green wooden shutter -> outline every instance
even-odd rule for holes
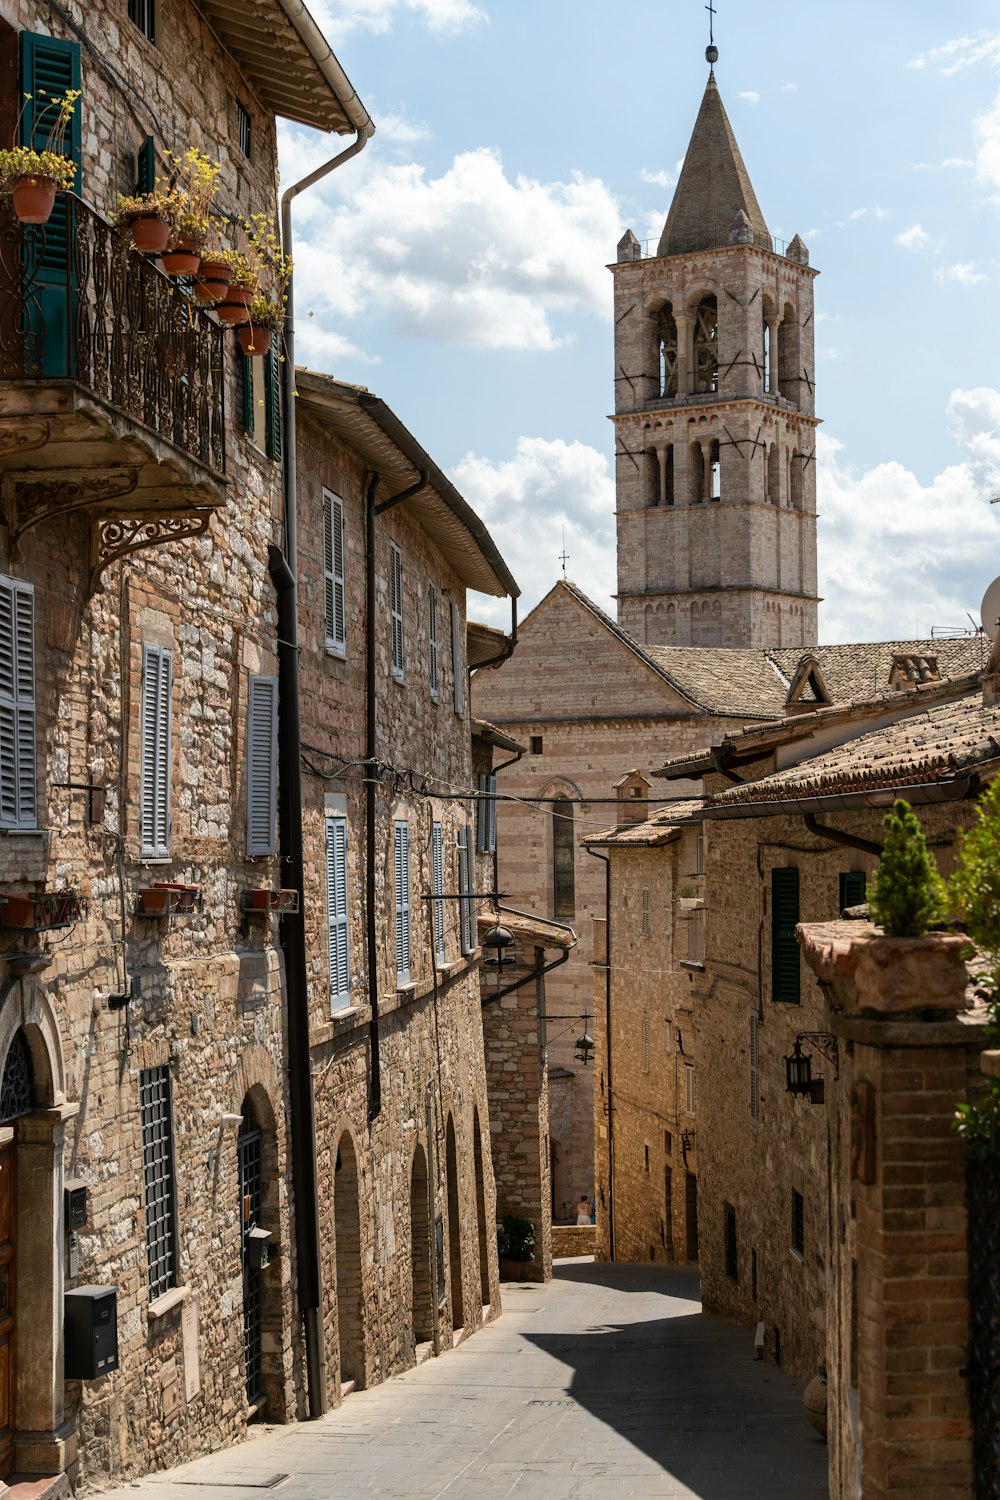
[[[242,421],[244,432],[252,437],[254,433],[255,424],[253,378],[253,369],[251,357],[241,352],[240,361],[242,408]]]
[[[772,919],[772,1001],[794,1004],[800,1004],[800,952],[794,929],[799,920],[799,870],[794,867],[774,868],[771,873]]]
[[[71,331],[75,323],[73,301],[75,289],[72,268],[73,203],[64,194],[58,194],[52,215],[42,233],[25,235],[26,270],[38,285],[37,303],[28,314],[37,327],[40,348],[41,374],[56,377],[71,377],[76,373]],[[21,33],[21,95],[30,95],[21,117],[20,144],[43,150],[57,115],[50,102],[70,89],[81,88],[80,45],[27,31]],[[76,163],[75,192],[81,195],[82,140],[80,103],[76,104],[68,129],[62,152]]]
[[[265,450],[268,457],[275,461],[280,460],[282,453],[281,406],[281,363],[278,350],[278,340],[279,336],[276,332],[264,361],[265,411]]]
[[[136,162],[136,192],[138,196],[154,191],[156,175],[156,156],[153,136],[146,136],[142,145],[137,153]]]
[[[866,900],[866,874],[860,870],[859,871],[841,872],[839,878],[839,911],[845,908],[864,904]]]

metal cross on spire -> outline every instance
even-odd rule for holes
[[[710,69],[714,72],[714,63],[718,60],[719,54],[718,49],[715,45],[714,40],[714,17],[718,13],[711,0],[704,8],[709,12],[710,20],[710,40],[708,48],[706,50],[706,59],[710,64]]]
[[[562,551],[559,556],[559,560],[562,565],[562,572],[564,580],[567,578],[566,569],[566,565],[569,556],[565,548],[565,528],[563,525],[562,532]]]

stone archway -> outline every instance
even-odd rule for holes
[[[282,1353],[286,1336],[280,1279],[275,1268],[255,1272],[249,1262],[248,1232],[251,1225],[271,1231],[271,1254],[281,1242],[281,1182],[276,1117],[268,1090],[262,1082],[248,1084],[244,1075],[245,1092],[240,1109],[242,1120],[236,1142],[238,1186],[240,1204],[241,1254],[244,1288],[244,1329],[243,1352],[248,1404],[252,1418],[278,1423],[287,1420],[289,1406]]]
[[[429,1209],[427,1160],[423,1145],[416,1143],[412,1160],[410,1184],[411,1280],[412,1328],[415,1347],[433,1339],[434,1321],[434,1304],[431,1269],[431,1231]]]
[[[446,1163],[449,1252],[449,1270],[451,1294],[452,1328],[456,1332],[465,1326],[461,1221],[456,1136],[453,1117],[449,1112],[446,1129]]]
[[[13,1466],[19,1472],[57,1474],[63,1472],[72,1449],[70,1424],[65,1421],[63,1355],[64,1249],[62,1230],[66,1122],[78,1113],[78,1105],[66,1101],[66,1073],[59,1025],[45,989],[33,975],[12,977],[0,990],[0,1080],[4,1075],[13,1047],[24,1047],[29,1058],[34,1090],[29,1109],[11,1121],[0,1122],[0,1140],[10,1147],[16,1188],[12,1204],[12,1223],[14,1232],[13,1283],[17,1290],[16,1323],[32,1330],[32,1338],[14,1339]]]
[[[365,1383],[366,1361],[357,1155],[351,1133],[344,1131],[337,1146],[333,1191],[337,1320],[339,1351],[339,1377],[341,1388],[349,1381],[361,1389]]]

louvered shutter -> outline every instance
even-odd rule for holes
[[[461,612],[457,603],[453,602],[451,606],[452,645],[454,693],[454,707],[456,714],[462,715],[464,711],[464,653],[462,647],[462,631]]]
[[[404,645],[402,601],[402,573],[400,548],[394,543],[390,543],[390,604],[392,636],[391,641],[391,668],[394,676],[402,678],[404,671]]]
[[[799,920],[799,870],[795,867],[774,868],[771,873],[772,919],[772,1001],[795,1004],[800,1003],[800,953],[794,929]]]
[[[401,984],[409,983],[411,972],[410,891],[409,846],[408,824],[404,821],[395,821],[394,829],[395,916],[396,920],[396,966],[397,982]]]
[[[344,517],[342,500],[324,490],[324,605],[326,645],[328,649],[343,651],[346,643],[344,556]]]
[[[347,872],[347,819],[339,816],[326,819],[326,860],[328,940],[331,1011],[342,1009],[350,1004],[349,926],[348,917]]]
[[[265,432],[265,450],[268,457],[275,461],[280,460],[282,451],[281,400],[281,361],[279,357],[279,332],[273,333],[271,345],[264,360]]]
[[[479,775],[478,790],[480,795],[477,804],[477,848],[479,852],[492,853],[496,847],[496,776],[489,774]]]
[[[275,851],[278,679],[274,677],[252,675],[249,680],[247,736],[247,854],[252,857],[273,855]]]
[[[31,272],[39,287],[26,311],[39,340],[41,373],[52,377],[72,377],[76,370],[71,333],[75,323],[72,245],[74,208],[68,196],[59,193],[42,238],[31,240]],[[76,43],[25,31],[21,33],[21,97],[29,95],[21,115],[20,144],[46,150],[48,134],[57,120],[51,101],[81,86],[80,46]],[[81,106],[78,100],[68,127],[62,153],[76,162],[75,193],[82,196],[81,166],[82,160]]]
[[[155,189],[156,169],[156,155],[153,137],[147,135],[137,153],[136,160],[136,195],[143,195],[151,192]]]
[[[458,831],[458,869],[459,873],[461,952],[466,955],[472,952],[476,945],[476,925],[474,901],[472,897],[472,854],[470,840],[470,828],[464,824]]]
[[[0,579],[0,828],[35,828],[37,819],[36,790],[34,647],[34,600],[32,587],[9,579]]]
[[[749,1016],[749,1044],[748,1048],[749,1068],[749,1106],[751,1122],[759,1123],[760,1113],[759,1033],[759,1018],[755,1012]]]
[[[433,701],[438,701],[439,691],[438,641],[437,620],[437,592],[433,583],[428,583],[428,667],[430,695]]]
[[[432,894],[437,898],[442,897],[444,886],[443,848],[443,825],[435,821],[432,825],[432,877],[433,887]],[[433,915],[435,934],[435,950],[438,961],[444,961],[446,951],[445,928],[445,902],[436,898],[433,903]]]
[[[839,911],[849,907],[865,904],[866,899],[866,874],[861,871],[841,872],[839,879]]]
[[[172,653],[164,648],[145,646],[143,653],[141,781],[141,851],[144,858],[169,858],[170,820],[170,765]]]
[[[253,439],[255,431],[255,410],[253,380],[253,358],[240,351],[240,360],[242,424],[244,432]]]

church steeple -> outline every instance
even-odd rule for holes
[[[733,219],[741,211],[746,213],[753,233],[753,243],[770,249],[771,238],[720,95],[713,72],[711,72],[658,249],[659,257],[729,245]]]

